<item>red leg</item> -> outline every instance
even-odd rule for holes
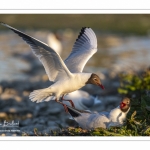
[[[64,108],[66,113],[68,113],[69,112],[67,106],[66,105],[62,103],[62,104]]]
[[[63,105],[64,108],[66,113],[68,113],[68,109],[66,105],[56,99],[55,100],[55,101]]]
[[[75,106],[73,102],[71,101],[73,100],[63,100],[65,101],[69,101],[71,105],[71,106],[75,108]]]
[[[72,100],[66,100],[62,97],[64,97],[64,94],[61,98],[61,100],[68,101],[70,102],[71,106],[75,108],[75,106]]]

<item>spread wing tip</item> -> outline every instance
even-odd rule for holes
[[[3,22],[0,22],[1,25],[8,27],[10,27],[10,26]]]
[[[77,117],[81,116],[80,112],[78,110],[67,105],[66,105],[69,113],[70,113],[71,116],[75,118],[76,117]]]
[[[84,33],[87,28],[89,29],[91,27],[82,27],[77,39],[76,38],[76,42]]]

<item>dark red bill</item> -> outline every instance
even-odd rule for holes
[[[105,89],[103,85],[98,83],[98,87],[99,86],[103,89]]]
[[[126,106],[126,104],[122,102],[120,104],[120,108],[124,108],[122,107]]]

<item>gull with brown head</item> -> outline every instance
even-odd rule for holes
[[[67,105],[68,110],[73,119],[79,124],[79,126],[83,128],[84,129],[92,129],[101,127],[104,128],[109,128],[113,126],[115,126],[119,127],[123,125],[125,120],[126,120],[126,116],[130,109],[130,99],[126,97],[124,98],[123,98],[119,106],[113,109],[109,112],[99,112],[101,113],[96,112],[92,112],[89,110],[79,110],[74,108]]]
[[[73,48],[70,54],[66,59],[65,61],[62,60],[59,54],[46,44],[33,37],[26,34],[4,23],[0,24],[6,27],[7,27],[13,31],[21,37],[31,48],[33,53],[36,55],[43,65],[47,74],[49,78],[49,80],[54,82],[52,85],[47,88],[43,89],[39,89],[34,91],[30,93],[29,97],[31,101],[39,103],[39,102],[52,100],[53,98],[57,102],[61,103],[64,107],[67,112],[67,108],[66,105],[61,102],[60,101],[60,100],[64,100],[63,97],[67,94],[71,92],[75,91],[81,88],[87,84],[93,84],[99,86],[103,89],[105,89],[104,88],[98,75],[90,73],[84,73],[82,72],[86,63],[93,55],[93,54],[97,52],[97,39],[95,34],[91,28],[87,28],[87,27],[82,28],[80,33],[78,37],[73,46]],[[72,105],[74,107],[73,101],[69,100],[69,101]]]

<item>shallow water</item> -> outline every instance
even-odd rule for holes
[[[102,35],[98,34],[98,51],[88,62],[84,70],[86,72],[90,71],[99,73],[108,71],[112,72],[116,74],[122,71],[137,71],[144,68],[149,67],[150,61],[150,37],[146,36],[144,37],[128,36],[124,37],[117,35]],[[0,35],[0,81],[5,80],[24,80],[28,79],[33,75],[25,73],[32,69],[32,63],[33,61],[37,62],[37,65],[41,65],[39,61],[32,53],[28,45],[18,36],[11,32],[1,32]],[[67,56],[71,49],[77,35],[73,33],[72,35],[66,38],[66,33],[62,33],[63,41],[62,45],[63,49],[61,55],[63,59]],[[34,31],[27,31],[27,33],[47,43],[48,32],[44,31],[32,32]],[[42,72],[40,75],[45,73],[44,69],[38,68]],[[26,60],[27,56],[30,61]],[[33,76],[38,76],[38,74]]]
[[[110,51],[110,54],[118,56],[113,65],[114,66],[119,66],[121,67],[135,70],[135,71],[140,69],[144,67],[149,67],[150,63],[150,38],[148,37],[127,37],[122,41],[124,42],[120,45],[116,47],[110,48],[109,53]]]

